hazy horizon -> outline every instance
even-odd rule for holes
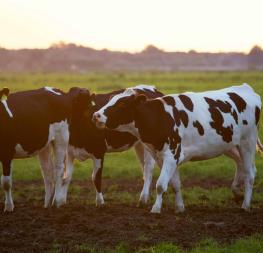
[[[147,47],[152,46],[157,48],[158,49],[168,53],[171,52],[183,52],[187,53],[190,51],[194,51],[198,53],[241,53],[248,54],[251,50],[253,47],[258,46],[263,49],[263,47],[262,46],[258,44],[252,45],[251,46],[247,51],[228,51],[224,50],[218,51],[211,51],[205,50],[203,51],[192,48],[186,51],[182,50],[167,50],[163,48],[161,48],[153,44],[149,44],[138,50],[122,50],[106,48],[97,48],[90,45],[85,45],[72,42],[58,41],[57,42],[51,43],[49,46],[45,47],[26,47],[16,48],[4,47],[0,45],[0,49],[1,48],[9,50],[18,50],[29,49],[27,50],[41,49],[45,50],[46,49],[51,48],[55,45],[57,45],[60,43],[65,43],[65,47],[67,45],[73,44],[78,47],[82,47],[91,48],[95,50],[107,50],[115,52],[121,52],[126,53],[124,52],[131,53],[139,53],[145,50]]]
[[[106,49],[115,51],[140,52],[148,45],[153,45],[165,51],[185,51],[194,50],[200,52],[241,52],[248,53],[254,45],[263,46],[263,36],[262,31],[263,17],[261,13],[263,6],[263,0],[240,1],[236,0],[229,1],[225,0],[218,1],[204,0],[197,1],[191,0],[182,1],[176,0],[157,0],[153,1],[147,0],[136,0],[132,1],[124,0],[116,0],[110,1],[100,0],[96,1],[82,0],[69,1],[55,0],[24,1],[16,0],[0,0],[1,13],[0,18],[0,47],[10,49],[33,48],[47,48],[55,42],[63,41],[97,49]]]

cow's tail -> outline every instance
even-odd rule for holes
[[[263,146],[258,136],[257,141],[257,151],[261,153],[262,155],[263,153]]]

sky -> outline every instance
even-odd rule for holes
[[[0,0],[0,47],[13,49],[22,48],[46,48],[55,42],[61,41],[89,46],[98,49],[105,49],[135,52],[140,51],[148,45],[152,44],[166,51],[188,51],[192,49],[199,51],[219,52],[224,51],[240,51],[247,52],[256,44],[263,47],[263,0]]]

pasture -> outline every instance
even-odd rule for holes
[[[224,156],[206,161],[188,163],[180,167],[183,194],[186,206],[186,213],[177,215],[174,211],[174,196],[172,191],[168,191],[164,198],[164,207],[161,215],[149,214],[155,195],[155,183],[160,171],[155,168],[151,201],[146,207],[137,207],[137,203],[143,183],[141,169],[133,150],[127,152],[107,154],[104,166],[102,187],[106,203],[104,208],[95,208],[95,191],[91,181],[92,165],[90,161],[83,162],[75,161],[75,168],[72,182],[70,186],[68,201],[67,205],[58,209],[54,207],[46,210],[43,208],[44,186],[38,162],[36,158],[17,160],[13,163],[13,193],[15,205],[14,213],[0,213],[0,252],[140,252],[263,252],[263,157],[257,154],[256,159],[256,165],[258,170],[255,182],[251,213],[246,213],[241,210],[241,202],[235,203],[230,187],[236,167],[232,161]],[[263,97],[263,72],[240,72],[154,73],[118,73],[108,74],[96,73],[81,75],[59,74],[0,74],[0,87],[8,86],[11,92],[48,86],[52,86],[66,90],[73,86],[85,87],[94,92],[102,93],[125,87],[133,86],[141,83],[154,85],[165,94],[189,91],[201,91],[221,88],[237,84],[248,83]],[[1,198],[0,209],[4,208],[4,194],[1,189],[0,194]],[[263,116],[261,115],[260,137],[263,141]]]

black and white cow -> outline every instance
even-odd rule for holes
[[[92,116],[98,127],[130,132],[144,143],[162,169],[156,185],[157,195],[156,201],[152,209],[152,213],[160,213],[162,204],[162,195],[167,189],[169,182],[175,190],[177,207],[180,212],[185,210],[180,188],[180,180],[178,170],[179,165],[188,161],[204,160],[224,154],[234,159],[237,165],[236,174],[231,188],[235,194],[239,194],[239,186],[244,183],[244,200],[241,208],[249,211],[256,169],[254,160],[257,143],[262,151],[262,146],[258,138],[258,126],[261,108],[261,99],[248,84],[244,84],[240,86],[235,86],[224,89],[199,93],[187,93],[164,96],[160,98],[149,100],[143,95],[138,95],[134,89],[127,89],[121,94],[116,95],[104,106]]]
[[[87,159],[93,159],[93,170],[92,179],[96,189],[96,206],[104,205],[104,201],[101,188],[101,176],[102,174],[104,157],[106,152],[118,152],[127,150],[133,146],[141,164],[143,169],[144,179],[144,186],[140,196],[139,202],[146,203],[148,199],[152,172],[155,162],[149,152],[144,147],[137,137],[127,132],[122,132],[106,129],[98,129],[92,120],[93,113],[98,110],[108,102],[111,97],[124,91],[124,89],[105,94],[92,94],[93,103],[94,103],[89,112],[78,118],[74,125],[70,126],[70,137],[69,144],[70,142],[67,169],[67,173],[62,189],[64,202],[66,202],[68,188],[71,178],[73,170],[73,160],[75,159],[83,161]],[[142,94],[149,98],[154,98],[162,96],[164,95],[156,90],[153,86],[145,85],[139,85],[134,88],[139,94]]]
[[[3,174],[1,178],[1,183],[5,193],[5,211],[12,211],[14,207],[11,191],[12,184],[11,175],[11,163],[14,158],[26,158],[38,154],[40,161],[45,184],[46,193],[45,198],[45,207],[49,206],[54,200],[59,207],[63,202],[62,190],[63,176],[68,147],[69,135],[69,124],[73,126],[78,117],[82,112],[90,98],[89,90],[72,87],[68,93],[48,87],[29,91],[18,92],[8,95],[9,91],[6,87],[0,93],[0,159],[3,169]],[[54,164],[51,152],[50,151],[53,147],[54,159]]]

